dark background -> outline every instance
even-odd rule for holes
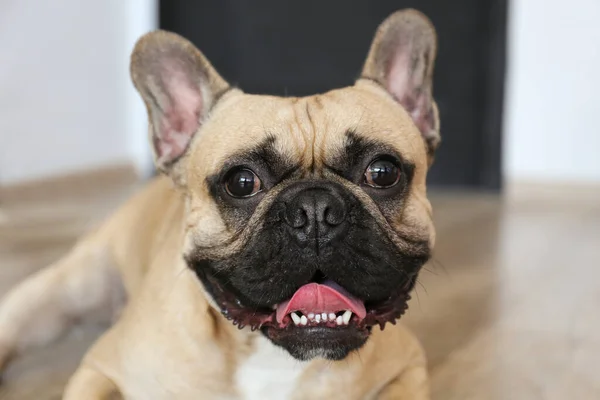
[[[326,1],[234,0],[191,1],[187,0],[162,0],[160,6],[160,27],[183,35],[198,46],[227,80],[248,92],[281,95],[308,95],[352,84],[359,74],[375,31],[380,22],[392,12],[409,6],[424,12],[435,24],[439,37],[439,50],[434,79],[434,93],[440,110],[442,141],[435,163],[429,174],[429,185],[435,187],[454,187],[489,190],[501,190],[501,128],[504,78],[507,0],[422,0],[418,1],[388,0],[330,0]]]

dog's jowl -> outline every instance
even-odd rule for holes
[[[150,141],[157,169],[162,173],[98,228],[83,238],[67,256],[10,291],[0,306],[0,365],[32,345],[48,344],[80,316],[101,308],[114,310],[116,321],[88,352],[66,388],[65,399],[104,399],[116,394],[128,399],[429,399],[425,356],[417,340],[398,321],[403,314],[420,270],[430,257],[435,238],[426,190],[426,175],[440,140],[437,108],[432,96],[432,78],[436,49],[436,33],[427,18],[414,10],[404,10],[393,14],[380,25],[359,78],[352,86],[304,98],[252,95],[228,84],[193,44],[176,34],[157,30],[140,38],[131,57],[131,77],[148,110]]]

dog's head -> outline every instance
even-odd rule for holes
[[[420,13],[410,10],[393,14],[379,27],[359,80],[353,86],[305,98],[285,98],[247,94],[228,85],[191,43],[172,33],[157,31],[141,37],[132,56],[132,78],[149,111],[151,141],[158,169],[169,175],[187,196],[184,258],[196,273],[213,306],[240,328],[259,329],[274,343],[287,349],[296,359],[324,358],[341,359],[365,343],[373,327],[395,322],[403,313],[420,269],[429,258],[434,239],[430,205],[426,196],[426,174],[440,139],[437,109],[432,96],[432,75],[436,49],[436,35],[431,23]]]

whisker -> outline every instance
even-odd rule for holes
[[[423,290],[424,291],[427,296],[428,294],[427,290],[422,282],[418,279],[417,278],[416,282]],[[418,294],[417,295],[418,297]]]
[[[426,267],[427,266],[423,266],[422,269],[423,270],[427,272],[437,276],[438,274],[437,272],[431,269]]]
[[[422,309],[420,299],[419,291],[416,289],[418,289],[417,287],[414,291],[415,294],[417,299],[418,306],[420,311],[422,311]],[[410,309],[409,307],[408,312],[410,312],[411,308]]]
[[[431,262],[435,268],[441,268],[442,272],[447,275],[449,275],[449,272],[445,265],[437,258],[433,257],[431,258]]]

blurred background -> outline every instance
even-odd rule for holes
[[[596,0],[482,0],[274,1],[128,0],[80,1],[4,0],[0,2],[0,266],[0,295],[19,280],[60,256],[86,228],[99,220],[154,173],[148,144],[146,112],[129,79],[129,54],[139,35],[158,27],[181,33],[200,48],[225,78],[248,92],[284,95],[307,95],[351,84],[359,73],[377,25],[394,10],[411,6],[428,14],[439,32],[439,51],[433,91],[440,109],[443,141],[428,179],[439,235],[434,263],[425,271],[407,322],[420,336],[430,356],[434,397],[441,399],[600,399],[600,381],[590,373],[592,354],[600,354],[600,342],[593,333],[600,325],[595,307],[600,299],[600,158],[599,100],[600,82],[600,3]],[[9,398],[55,398],[83,351],[102,328],[97,327],[25,356],[10,368],[0,394]]]
[[[558,1],[525,0],[499,0],[343,1],[287,3],[269,0],[256,4],[246,1],[171,1],[143,0],[90,2],[84,5],[74,0],[61,0],[61,7],[37,0],[3,1],[0,7],[0,42],[4,54],[0,69],[1,98],[0,109],[0,183],[6,185],[117,164],[132,164],[145,175],[152,169],[146,138],[146,115],[129,79],[127,58],[137,37],[158,26],[183,34],[199,46],[225,78],[250,92],[303,95],[351,84],[358,74],[376,27],[393,9],[415,7],[429,15],[439,31],[439,54],[435,78],[435,92],[442,116],[444,145],[429,178],[432,185],[500,190],[506,181],[581,182],[600,182],[600,163],[593,152],[600,147],[600,135],[596,135],[595,120],[600,105],[591,97],[600,83],[596,73],[600,62],[597,45],[600,34],[594,22],[600,11],[594,0],[575,0],[572,7],[562,7]]]

